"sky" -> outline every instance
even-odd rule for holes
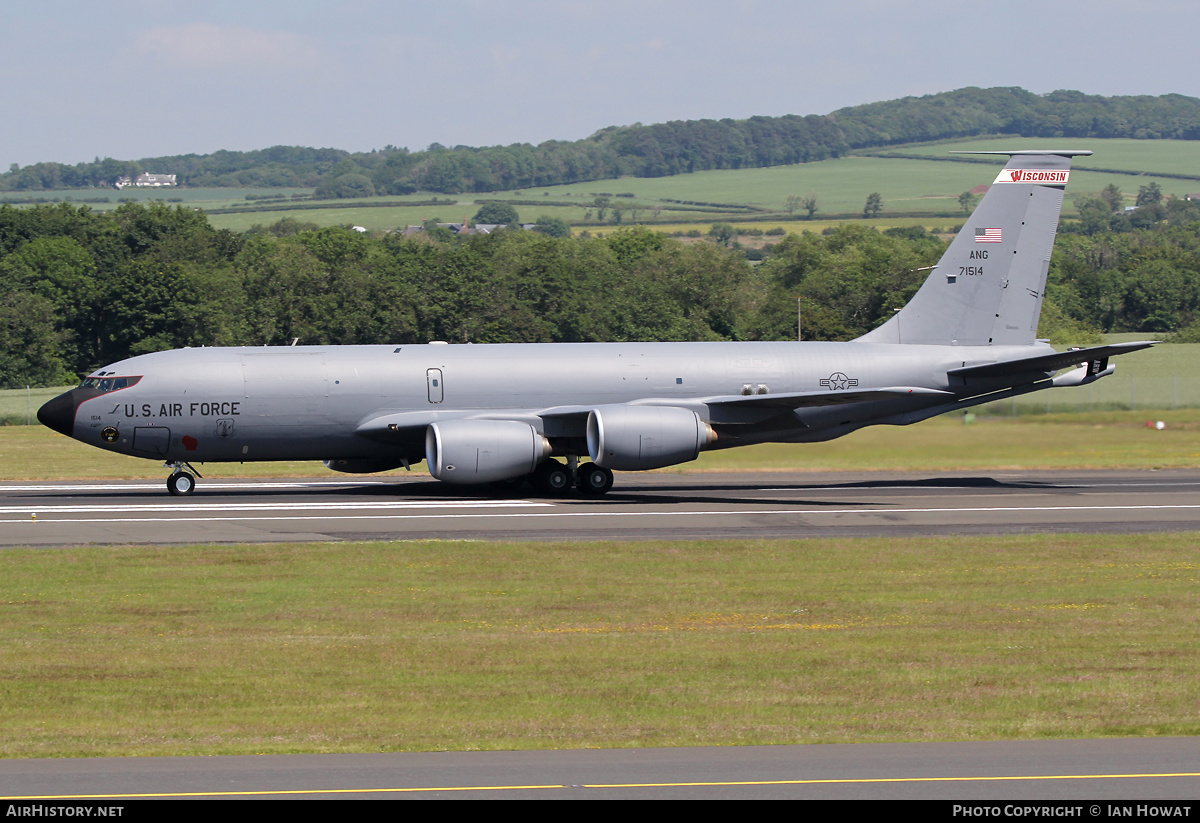
[[[272,0],[87,0],[0,0],[0,169],[43,161],[73,164],[107,156],[122,159],[296,145],[366,151],[391,145],[420,150],[433,143],[474,146],[581,139],[606,126],[707,118],[825,114],[842,107],[973,86],[1018,86],[1039,94],[1065,88],[1103,95],[1178,93],[1200,98],[1200,77],[1195,61],[1200,5],[1193,0],[837,0],[818,4],[797,0],[439,0],[435,2]]]

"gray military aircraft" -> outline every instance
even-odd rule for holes
[[[765,442],[822,442],[874,424],[906,425],[955,410],[1053,387],[1085,385],[1112,373],[1108,358],[1152,345],[1144,341],[1057,352],[1035,337],[1058,219],[1073,157],[1090,151],[1010,151],[1008,163],[912,300],[880,327],[851,342],[628,343],[191,348],[136,356],[96,370],[78,387],[46,403],[38,412],[40,422],[79,441],[128,455],[166,460],[171,494],[188,495],[195,489],[192,463],[320,459],[334,471],[381,472],[425,460],[432,476],[447,483],[517,486],[527,478],[545,494],[605,494],[613,485],[613,472],[655,469],[695,460],[701,451]]]

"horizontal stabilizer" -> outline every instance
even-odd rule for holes
[[[1020,374],[1044,372],[1052,372],[1089,362],[1106,360],[1110,357],[1147,348],[1155,344],[1155,341],[1138,341],[1077,349],[1029,358],[1025,358],[950,370],[949,376],[963,379],[978,378],[997,378]]]

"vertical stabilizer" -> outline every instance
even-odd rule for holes
[[[1092,154],[1088,151],[1015,151],[975,153],[1007,155],[1011,158],[913,299],[894,317],[858,340],[866,342],[946,345],[1031,345],[1035,340],[1050,259],[1072,156]]]

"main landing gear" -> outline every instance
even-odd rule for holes
[[[592,462],[579,467],[576,457],[569,457],[566,464],[552,459],[540,464],[530,478],[534,487],[548,496],[555,497],[564,495],[574,486],[583,494],[589,496],[599,496],[608,492],[613,486],[613,472]]]
[[[164,466],[173,470],[172,474],[167,479],[167,488],[171,495],[178,496],[185,496],[190,495],[194,492],[196,484],[196,477],[203,477],[190,463],[179,461],[165,463]],[[191,472],[183,470],[187,468]]]
[[[542,462],[531,475],[493,483],[493,488],[498,492],[504,494],[515,494],[527,479],[540,494],[549,497],[562,497],[569,493],[573,486],[584,496],[602,496],[612,488],[614,480],[612,471],[590,462],[579,467],[574,458],[569,458],[567,463],[552,459]]]
[[[614,481],[613,472],[606,468],[598,466],[592,462],[579,468],[576,479],[576,486],[584,495],[593,496],[600,496],[605,494],[612,488]]]

